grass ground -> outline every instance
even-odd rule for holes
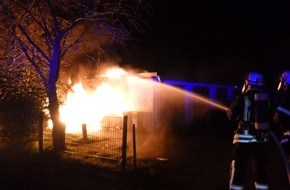
[[[5,149],[1,149],[0,154],[0,190],[15,190],[19,189],[30,190],[46,189],[63,190],[67,189],[72,190],[77,189],[96,190],[94,189],[111,190],[141,190],[145,189],[168,190],[224,190],[228,189],[229,174],[229,168],[231,160],[231,134],[224,131],[214,130],[204,126],[203,130],[197,132],[171,133],[172,138],[168,138],[166,148],[160,157],[154,157],[144,160],[138,160],[137,163],[143,165],[134,170],[128,170],[125,175],[117,171],[112,171],[81,163],[73,160],[65,159],[61,155],[47,154],[42,155],[28,154],[24,152],[13,151],[13,148]],[[273,142],[271,142],[270,151],[269,175],[270,181],[270,189],[275,190],[288,190],[286,172],[283,168],[279,154]],[[249,183],[246,188],[250,190],[254,188]],[[248,177],[248,181],[252,181],[251,174]]]

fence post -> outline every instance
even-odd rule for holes
[[[39,113],[39,127],[38,125],[39,131],[38,137],[39,153],[42,154],[43,152],[43,114],[41,110]]]
[[[87,129],[86,124],[82,124],[82,128],[83,140],[86,141],[87,139]]]
[[[133,124],[133,158],[134,164],[134,168],[135,170],[137,165],[137,161],[136,146],[136,132],[135,127],[136,129],[135,124]]]
[[[126,171],[126,158],[127,142],[127,123],[128,117],[126,114],[123,118],[123,131],[122,146],[122,155],[121,166],[121,170],[124,174]]]

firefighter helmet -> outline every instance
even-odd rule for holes
[[[280,80],[279,78],[280,81],[277,89],[278,91],[285,90],[289,87],[287,86],[290,85],[290,70],[286,70],[288,71],[284,71],[280,76]]]
[[[242,91],[242,93],[248,92],[247,91],[252,89],[257,88],[264,86],[264,78],[262,74],[254,72],[249,72],[246,76]]]

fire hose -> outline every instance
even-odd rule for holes
[[[276,145],[281,156],[281,158],[284,164],[284,166],[286,170],[288,177],[288,181],[290,185],[290,165],[288,159],[282,146],[281,145],[281,144],[278,138],[272,130],[269,130],[269,133],[272,138],[274,141]],[[228,110],[226,109],[222,109],[226,111]]]
[[[281,145],[280,141],[279,141],[277,136],[270,130],[269,132],[275,143],[279,151],[281,156],[284,163],[285,168],[287,172],[289,184],[290,184],[290,167],[288,159],[284,151],[282,146]]]
[[[288,181],[290,185],[290,164],[283,148],[278,138],[274,133],[273,131],[269,130],[269,133],[272,138],[274,141],[280,153],[281,158],[284,164],[284,166],[286,170],[288,177]],[[206,100],[202,98],[197,96],[197,98],[210,104],[215,106],[220,109],[226,112],[229,108],[227,107],[212,101]]]

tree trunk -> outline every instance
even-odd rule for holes
[[[50,115],[52,120],[53,126],[52,133],[53,143],[53,147],[55,151],[61,151],[65,149],[65,124],[63,124],[60,120],[59,106],[56,92],[56,88],[54,84],[49,90],[49,107]]]
[[[53,52],[52,59],[50,63],[50,69],[49,73],[48,86],[49,106],[50,114],[52,121],[53,125],[52,134],[53,142],[53,146],[55,151],[61,151],[65,149],[65,124],[63,124],[60,120],[59,105],[57,96],[56,83],[58,81],[60,62],[61,52],[61,48],[60,44],[62,37],[63,33],[59,32],[54,40],[53,48]]]

